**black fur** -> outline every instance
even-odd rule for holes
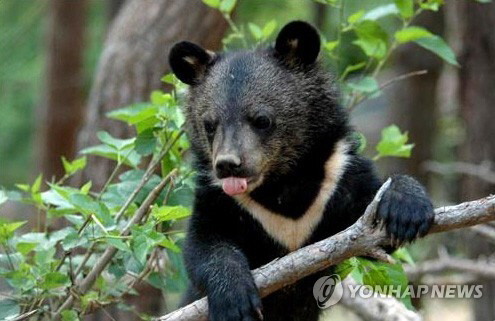
[[[202,47],[190,42],[184,41],[174,45],[169,55],[169,63],[176,76],[183,82],[191,85],[196,83],[200,80],[199,77],[202,72],[204,72],[206,66],[213,59]],[[190,61],[186,60],[188,57]]]
[[[188,102],[185,108],[187,130],[196,159],[195,165],[198,172],[194,211],[190,221],[184,255],[191,283],[183,304],[205,295],[209,296],[209,321],[259,320],[261,310],[265,320],[317,320],[320,312],[312,295],[312,288],[316,279],[328,271],[310,276],[261,300],[249,271],[289,253],[289,249],[273,239],[256,219],[218,186],[219,179],[228,176],[261,178],[260,183],[248,192],[252,199],[272,211],[291,219],[297,219],[303,215],[318,193],[324,176],[324,164],[336,151],[338,142],[347,141],[350,147],[346,152],[348,161],[332,195],[326,204],[322,219],[302,245],[309,244],[333,235],[354,223],[362,214],[381,184],[370,161],[358,155],[352,141],[346,113],[337,103],[338,98],[331,80],[315,61],[319,48],[319,38],[314,28],[304,22],[293,22],[281,30],[274,48],[217,55],[203,64],[203,69],[189,69],[183,77],[183,60],[174,59],[198,51],[196,47],[183,43],[173,49],[170,61],[179,78],[200,80],[191,82]],[[420,184],[408,176],[394,176],[389,190],[385,193],[377,214],[396,244],[407,242],[426,233],[432,223],[433,211],[431,203]],[[235,169],[214,165],[219,156],[243,160]],[[260,115],[270,120],[269,126],[258,126],[255,121]],[[284,41],[298,38],[296,50],[286,47]],[[192,70],[201,70],[201,75],[189,74]]]

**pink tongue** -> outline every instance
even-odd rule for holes
[[[222,185],[223,191],[227,194],[232,196],[233,195],[244,193],[247,189],[247,179],[245,178],[229,177],[222,180]]]

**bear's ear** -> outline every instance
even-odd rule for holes
[[[213,53],[208,52],[199,46],[190,42],[184,41],[178,43],[173,46],[169,54],[169,64],[174,74],[183,82],[190,85],[194,85],[200,82],[206,71],[209,64],[213,59],[214,55]]]
[[[303,21],[293,21],[284,26],[278,35],[276,40],[275,49],[278,56],[291,64],[302,64],[307,65],[315,62],[320,50],[320,37],[317,30],[311,25]]]

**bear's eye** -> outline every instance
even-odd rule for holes
[[[207,134],[207,135],[211,136],[215,134],[216,128],[216,123],[213,121],[209,120],[205,120],[204,123],[204,127]]]
[[[263,115],[261,115],[254,117],[254,119],[252,121],[252,125],[256,128],[262,130],[266,130],[270,128],[272,124],[272,123],[271,119],[267,116]]]

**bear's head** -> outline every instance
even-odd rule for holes
[[[273,47],[226,53],[212,53],[190,42],[180,42],[172,48],[169,58],[171,69],[180,80],[190,85],[187,102],[184,111],[186,119],[186,128],[198,166],[199,174],[208,177],[210,183],[221,186],[227,194],[232,195],[251,191],[267,180],[275,180],[296,170],[298,166],[317,165],[327,159],[335,143],[347,134],[347,117],[337,102],[337,94],[330,78],[317,61],[320,48],[320,36],[313,26],[301,21],[294,21],[282,28]]]

